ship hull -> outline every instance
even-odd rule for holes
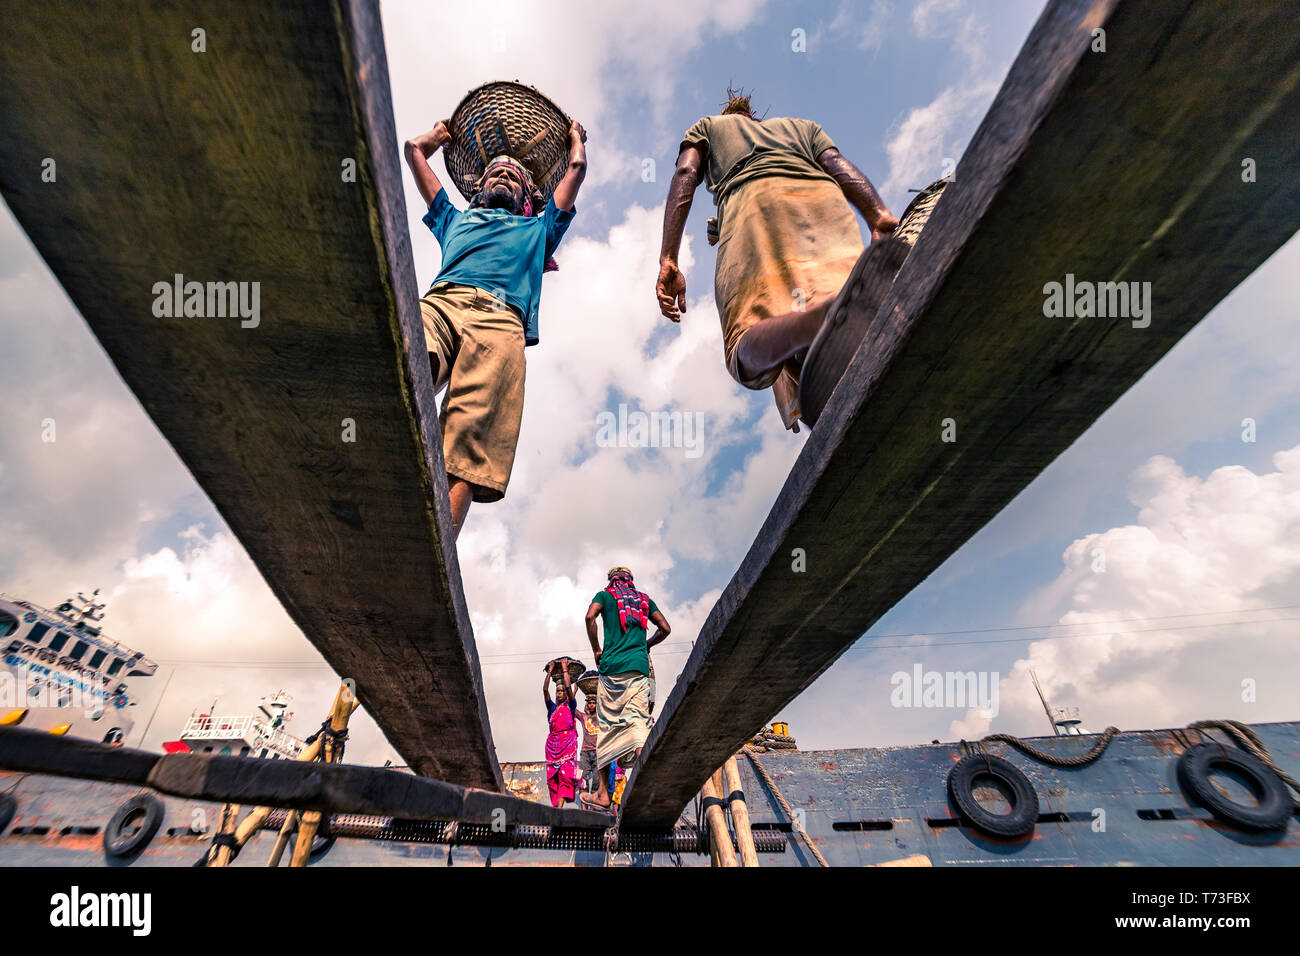
[[[1039,818],[1032,834],[1015,840],[993,839],[966,825],[947,796],[947,774],[963,752],[956,744],[757,754],[757,758],[829,865],[856,866],[904,861],[935,866],[1300,866],[1300,818],[1293,814],[1283,829],[1255,834],[1223,821],[1185,798],[1176,770],[1183,751],[1205,739],[1195,732],[1163,730],[1121,733],[1100,758],[1085,767],[1062,767],[1046,764],[1000,742],[985,747],[1015,764],[1028,778],[1039,800]],[[140,788],[39,775],[0,775],[0,789],[17,799],[17,814],[0,836],[0,866],[191,866],[203,857],[211,838],[192,829],[216,824],[220,805],[163,796],[164,820],[150,844],[131,860],[118,860],[103,851],[103,829],[114,811]],[[410,828],[388,826],[382,839],[341,836],[312,865],[329,866],[492,865],[615,865],[686,866],[710,864],[707,852],[604,851],[598,834],[556,836],[549,847],[450,845],[445,827],[427,824],[419,837]],[[744,756],[738,761],[746,801],[756,832],[778,837],[779,852],[759,852],[760,866],[818,865],[806,842],[795,834],[776,796]],[[1255,730],[1283,771],[1300,777],[1300,722],[1255,725]],[[547,795],[543,764],[507,763],[502,771],[512,794],[545,802]],[[1034,746],[1063,757],[1085,751],[1096,737],[1031,739]],[[234,866],[264,866],[274,835],[263,830],[234,862]],[[695,828],[695,805],[684,810],[678,827]]]

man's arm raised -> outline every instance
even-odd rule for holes
[[[428,132],[407,141],[404,148],[404,155],[416,181],[417,187],[426,205],[431,205],[438,192],[443,188],[429,164],[428,159],[437,149],[451,142],[450,120],[441,120]]]
[[[553,198],[557,208],[566,211],[571,211],[574,206],[577,194],[586,174],[587,162],[585,145],[586,139],[586,131],[578,121],[572,121],[569,131],[570,139],[570,155],[568,168],[565,175],[556,187]]]
[[[686,146],[681,150],[671,182],[665,208],[659,274],[656,286],[656,295],[662,314],[676,322],[680,322],[680,315],[686,311],[686,283],[677,263],[681,240],[693,200],[693,193],[701,181],[705,152],[698,146]]]

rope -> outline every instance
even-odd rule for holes
[[[758,760],[755,752],[747,745],[741,750],[749,760],[767,788],[776,799],[792,825],[792,830],[798,834],[822,868],[830,866],[815,844],[811,837],[797,822],[794,811],[784,797],[771,776]]]
[[[1251,727],[1239,721],[1214,719],[1194,722],[1188,725],[1188,729],[1200,731],[1208,729],[1221,729],[1233,738],[1241,747],[1267,766],[1281,779],[1296,792],[1300,794],[1300,782],[1282,770],[1274,760],[1260,738]]]
[[[1062,757],[1036,749],[1019,738],[1010,734],[995,734],[984,737],[980,742],[999,741],[1007,743],[1026,754],[1048,764],[1064,767],[1073,767],[1082,766],[1092,762],[1101,756],[1113,738],[1121,732],[1117,727],[1110,726],[1102,733],[1101,737],[1091,750],[1083,754],[1070,757]]]
[[[332,717],[324,720],[318,730],[303,741],[307,746],[323,735],[332,744],[334,749],[332,762],[341,762],[346,743],[349,737],[348,727],[337,731],[333,730],[331,725]]]

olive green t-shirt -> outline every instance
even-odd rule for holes
[[[649,675],[649,657],[646,631],[631,620],[626,633],[621,629],[616,598],[603,590],[594,596],[591,603],[602,605],[603,643],[599,666],[600,673],[610,675],[628,672],[636,672]],[[648,616],[660,611],[653,599],[649,599]]]
[[[819,124],[805,119],[777,117],[759,121],[740,114],[704,116],[684,134],[681,146],[697,146],[707,150],[707,186],[720,207],[726,196],[738,186],[755,178],[774,175],[834,181],[818,164],[817,156],[836,145]]]

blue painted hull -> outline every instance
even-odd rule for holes
[[[1166,730],[1129,732],[1117,736],[1102,757],[1086,767],[1061,768],[1039,762],[1001,743],[987,745],[987,751],[1007,758],[1027,775],[1039,799],[1039,821],[1032,835],[1013,841],[990,839],[962,823],[948,799],[945,779],[962,750],[953,744],[763,754],[758,757],[827,861],[834,866],[859,866],[922,856],[933,866],[989,865],[1178,866],[1300,866],[1300,817],[1293,815],[1284,830],[1253,834],[1223,822],[1186,800],[1175,774],[1179,755],[1202,738],[1194,733]],[[110,815],[139,788],[45,776],[0,774],[0,791],[10,791],[19,801],[18,813],[0,838],[0,866],[190,866],[204,854],[208,838],[190,832],[191,823],[216,824],[220,806],[165,796],[166,817],[150,845],[127,865],[104,853],[101,832]],[[607,853],[594,849],[503,848],[341,837],[313,866],[495,865],[709,865],[703,853]],[[742,781],[754,828],[785,833],[784,851],[759,854],[762,866],[817,865],[804,843],[794,834],[775,797],[757,777],[747,758],[739,759]],[[1300,721],[1254,726],[1277,763],[1292,776],[1300,776]],[[542,764],[504,764],[504,776],[515,795],[547,800]],[[1035,738],[1030,744],[1063,757],[1085,751],[1097,738]],[[274,838],[264,830],[251,842],[234,866],[263,866]],[[678,825],[695,826],[695,805],[686,808]]]

